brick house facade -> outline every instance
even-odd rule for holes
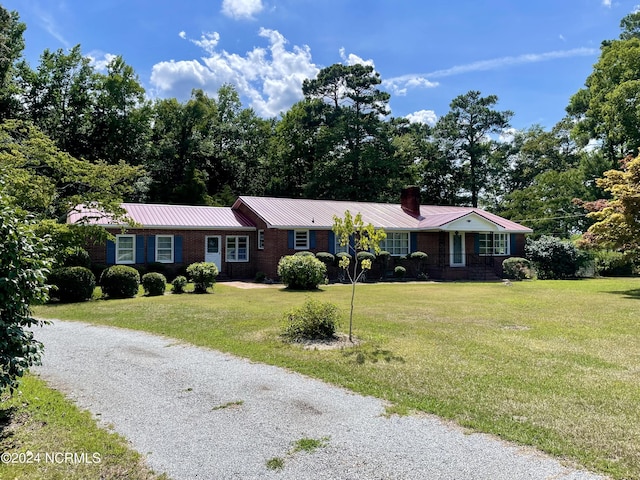
[[[429,278],[450,280],[495,278],[500,276],[502,261],[511,256],[523,256],[525,237],[531,230],[523,226],[479,209],[464,207],[449,207],[419,206],[419,191],[408,189],[403,192],[401,204],[389,204],[253,197],[239,197],[232,207],[202,207],[138,204],[122,204],[137,226],[115,225],[106,216],[91,222],[103,226],[116,238],[105,245],[94,245],[87,248],[93,262],[107,265],[119,263],[142,267],[160,263],[169,276],[182,272],[188,264],[210,260],[217,264],[223,279],[252,279],[259,271],[271,278],[277,278],[277,264],[281,257],[303,251],[336,253],[340,248],[331,229],[334,215],[342,217],[346,210],[362,213],[364,221],[387,231],[387,239],[382,248],[391,252],[390,270],[396,265],[412,266],[404,257],[415,250],[429,255],[425,267]],[[91,211],[86,209],[69,216],[69,222],[81,221]],[[377,278],[386,274],[377,264],[372,274]],[[337,276],[337,268],[330,268],[330,276]]]

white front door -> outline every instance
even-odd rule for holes
[[[205,239],[205,262],[214,263],[217,267],[220,272],[221,270],[221,236],[207,236]]]
[[[465,235],[463,231],[462,233],[456,232],[451,232],[450,237],[450,266],[455,267],[460,267],[465,266]]]

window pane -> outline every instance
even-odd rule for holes
[[[219,253],[219,238],[217,237],[208,237],[207,240],[207,253]]]
[[[295,231],[295,245],[294,243],[295,248],[308,248],[308,231]]]
[[[119,237],[118,240],[118,245],[120,249],[133,249],[133,237]]]
[[[158,236],[157,239],[157,245],[159,250],[162,249],[171,249],[172,247],[172,237],[168,237]]]
[[[117,263],[122,263],[126,262],[133,263],[134,259],[132,250],[119,250],[118,252],[117,259]]]

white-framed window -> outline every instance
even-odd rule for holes
[[[309,249],[309,230],[295,230],[294,235],[294,249],[299,250],[305,250]]]
[[[116,264],[135,264],[135,235],[116,235]]]
[[[392,256],[401,256],[409,254],[409,232],[387,232],[386,238],[380,245],[381,250],[389,252]]]
[[[264,230],[260,229],[257,233],[257,247],[259,250],[263,250],[264,248]]]
[[[156,235],[156,249],[155,256],[156,262],[163,263],[174,263],[174,235]]]
[[[249,236],[226,236],[226,262],[249,262]]]
[[[506,233],[479,233],[479,255],[496,255],[498,256],[510,254],[510,236]]]

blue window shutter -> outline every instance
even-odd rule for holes
[[[135,263],[144,263],[145,256],[144,253],[144,237],[140,235],[136,235],[136,240]]]
[[[350,253],[355,252],[355,240],[354,235],[350,235],[349,240],[349,248],[347,252],[347,253],[352,254]]]
[[[155,262],[155,236],[152,235],[147,237],[147,262],[150,263]]]
[[[329,236],[328,245],[328,252],[332,254],[335,254],[335,234],[333,231],[329,231],[329,233],[328,238]]]
[[[289,230],[288,233],[288,247],[289,249],[293,249],[294,247],[294,232],[293,230]]]
[[[181,236],[174,236],[174,262],[177,263],[182,263],[183,261],[183,237]]]
[[[410,246],[409,244],[410,249],[410,253],[416,252],[417,248],[418,232],[410,232]]]
[[[479,233],[475,233],[474,236],[474,252],[475,254],[479,254],[480,252],[480,235]]]
[[[106,251],[106,264],[111,265],[115,264],[116,256],[116,247],[114,242],[110,240],[107,240]]]
[[[309,230],[309,248],[311,249],[315,249],[316,247],[316,232],[315,230],[311,230],[310,232]]]
[[[516,255],[517,243],[516,238],[516,234],[510,234],[510,255]]]

